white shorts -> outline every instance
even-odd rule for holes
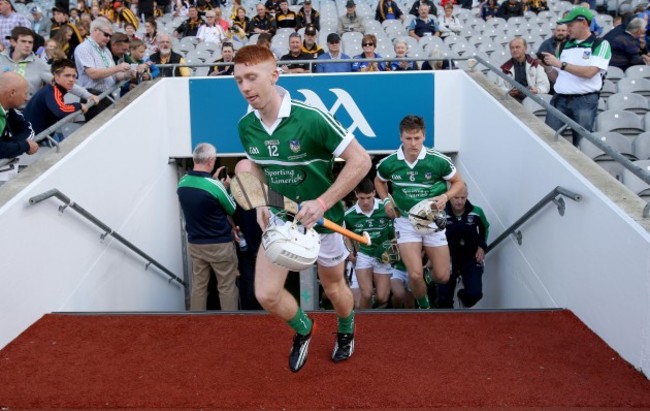
[[[391,267],[389,263],[383,263],[376,258],[368,256],[362,253],[358,253],[356,261],[355,269],[365,269],[372,268],[372,272],[378,274],[391,274]]]
[[[398,244],[409,243],[421,243],[426,247],[435,247],[448,246],[445,230],[428,234],[419,233],[408,220],[407,218],[399,217],[394,220],[395,235]]]
[[[410,291],[409,285],[408,282],[408,273],[404,271],[394,268],[392,270],[392,274],[391,281],[396,280],[401,282],[406,290]]]
[[[326,234],[320,234],[321,245],[317,263],[325,267],[333,267],[341,263],[348,257],[349,253],[346,247],[341,234],[337,233],[330,233]]]

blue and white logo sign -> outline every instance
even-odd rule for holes
[[[427,128],[425,146],[433,147],[434,113],[434,75],[430,72],[409,73],[374,73],[318,75],[310,76],[282,76],[277,84],[289,91],[292,99],[299,100],[330,113],[345,127],[356,136],[360,143],[370,152],[393,152],[399,145],[399,123],[405,115],[414,114],[424,117]],[[248,106],[240,94],[233,77],[217,78],[191,79],[189,83],[190,90],[190,111],[192,147],[201,142],[209,142],[215,145],[221,155],[244,155],[237,131],[238,120],[247,112]]]

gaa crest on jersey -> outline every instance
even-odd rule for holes
[[[587,60],[589,59],[591,55],[591,51],[590,49],[586,49],[583,53],[582,59]]]
[[[300,141],[296,139],[292,139],[294,140],[290,140],[289,145],[290,149],[293,153],[297,153],[299,152],[301,148]]]
[[[259,155],[260,153],[258,148],[254,146],[250,146],[248,150],[251,155]]]
[[[469,224],[473,224],[474,222],[474,216],[470,214],[470,215],[467,216],[467,220]]]
[[[425,173],[425,179],[430,180],[432,177],[432,172],[429,171]]]

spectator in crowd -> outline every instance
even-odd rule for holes
[[[312,0],[305,0],[302,7],[300,9],[297,14],[297,27],[298,29],[312,25],[316,30],[320,30],[320,16],[319,12],[312,7]]]
[[[100,94],[113,88],[120,81],[132,78],[131,68],[128,63],[115,64],[108,46],[110,39],[113,34],[113,27],[111,22],[104,18],[98,18],[92,22],[90,35],[75,51],[75,61],[79,78],[79,85],[86,88],[90,92],[94,94]],[[108,98],[104,98],[98,105],[89,108],[85,116],[88,122],[103,110],[112,104]]]
[[[238,26],[236,27],[246,36],[250,29],[250,19],[246,15],[246,9],[241,6],[237,10],[237,15],[232,21],[232,27]]]
[[[215,174],[211,175],[217,156],[215,147],[207,142],[196,145],[193,154],[194,167],[179,181],[177,193],[185,219],[188,244],[187,248],[192,262],[192,288],[189,308],[193,311],[206,309],[207,299],[207,287],[213,271],[217,280],[221,309],[230,311],[238,309],[238,289],[236,283],[238,261],[233,236],[233,229],[231,217],[235,213],[236,204],[227,191],[230,180],[229,176],[222,180],[217,179],[220,167]]]
[[[57,37],[57,33],[62,27],[66,27],[72,32],[71,36],[66,36],[68,39],[69,50],[68,55],[73,57],[77,46],[84,40],[79,31],[76,25],[73,24],[68,21],[68,10],[64,9],[59,6],[55,6],[52,10],[52,19],[53,21],[51,26],[50,37],[55,38],[59,41],[60,37]]]
[[[132,64],[137,64],[135,76],[131,81],[129,89],[133,88],[144,81],[148,81],[157,78],[160,74],[160,70],[150,59],[146,54],[146,46],[142,40],[137,39],[130,41],[130,57]]]
[[[128,37],[130,41],[133,40],[138,39],[140,40],[138,36],[136,34],[136,29],[134,25],[130,23],[125,23],[124,28],[124,32]]]
[[[17,109],[26,103],[28,95],[28,85],[25,79],[17,73],[11,72],[5,72],[0,75],[0,159],[13,158],[26,153],[30,155],[35,153],[38,149],[38,144],[33,140],[34,133],[30,124]]]
[[[49,65],[55,60],[67,59],[66,53],[61,49],[55,39],[48,39],[43,47],[38,51],[37,56],[43,60]]]
[[[275,33],[275,19],[267,11],[266,6],[260,3],[258,3],[256,7],[257,15],[252,18],[250,23],[249,30],[250,34],[268,34],[272,37]]]
[[[279,60],[284,61],[309,60],[314,58],[310,55],[306,54],[302,52],[302,43],[300,34],[295,32],[290,34],[289,39],[289,53],[286,54]],[[307,63],[289,63],[281,65],[283,73],[302,73],[311,72],[311,66]]]
[[[126,23],[128,23],[134,26],[136,30],[139,26],[139,21],[135,14],[127,7],[120,1],[116,1],[113,3],[114,13],[114,18],[113,22],[119,26],[123,28]]]
[[[523,5],[520,0],[505,0],[501,5],[497,13],[497,17],[505,18],[506,20],[512,17],[523,17],[524,9]]]
[[[267,33],[262,33],[258,35],[258,39],[257,40],[256,45],[270,49],[276,60],[280,60],[279,59],[281,55],[280,51],[276,48],[272,46],[271,35]]]
[[[391,71],[403,71],[418,70],[417,62],[413,61],[391,61],[388,65],[388,69]],[[408,43],[404,40],[398,39],[394,41],[394,50],[396,58],[408,58],[407,51],[408,53]]]
[[[437,8],[433,2],[434,1],[428,0],[415,0],[409,12],[409,14],[414,16],[417,17],[419,16],[419,9],[420,5],[424,4],[429,6],[429,13],[434,16],[437,16],[438,12]]]
[[[450,198],[445,210],[447,220],[446,233],[451,259],[451,273],[449,282],[445,284],[438,284],[437,288],[438,300],[438,308],[453,308],[455,288],[460,277],[463,283],[463,288],[458,291],[458,297],[462,306],[469,308],[474,306],[482,297],[482,277],[489,230],[489,224],[483,210],[479,207],[472,204],[468,199],[468,191],[465,184],[462,189],[457,195]]]
[[[64,100],[64,96],[73,89],[77,76],[77,70],[74,62],[66,59],[55,61],[52,66],[53,79],[51,83],[42,88],[35,93],[29,101],[24,111],[24,118],[31,123],[34,133],[38,134],[68,115],[77,111],[81,110],[85,113],[88,108],[88,104],[75,103],[67,104]],[[93,95],[93,102],[98,102],[97,98]]]
[[[0,47],[0,51],[9,46],[8,38],[9,38],[14,27],[20,26],[30,28],[32,23],[24,16],[16,11],[10,1],[11,0],[0,0],[0,38],[2,46]]]
[[[34,35],[31,29],[17,25],[12,31],[10,42],[11,46],[0,53],[0,70],[4,72],[13,71],[24,77],[28,83],[28,99],[43,86],[51,81],[52,77],[49,66],[44,60],[37,57],[33,52],[33,43]],[[75,95],[85,98],[89,98],[92,95],[80,87],[76,87],[74,91]]]
[[[154,0],[137,0],[137,15],[143,18],[144,21],[154,17],[155,12],[154,11]]]
[[[419,41],[422,37],[429,36],[439,36],[441,35],[437,19],[429,14],[429,7],[426,5],[421,5],[419,9],[419,16],[411,21],[408,28],[408,35]]]
[[[50,19],[44,17],[42,10],[39,6],[35,5],[31,7],[30,11],[32,15],[31,29],[37,34],[44,38],[49,37],[51,29],[52,24]]]
[[[558,24],[553,30],[553,35],[545,40],[541,43],[538,49],[538,54],[546,52],[553,55],[557,55],[561,47],[568,39],[567,35],[568,33],[567,29],[567,25],[563,24]]]
[[[358,141],[335,119],[325,111],[293,102],[288,92],[276,85],[279,75],[272,53],[263,47],[245,46],[235,55],[235,80],[242,95],[250,104],[251,109],[239,122],[238,128],[243,148],[247,147],[248,160],[242,160],[255,175],[262,176],[277,172],[286,172],[288,167],[300,173],[309,184],[297,184],[286,179],[268,179],[269,187],[294,200],[301,199],[301,210],[295,217],[304,227],[311,228],[323,216],[338,224],[342,223],[344,210],[341,199],[355,187],[370,169],[370,158]],[[337,313],[337,337],[331,361],[340,362],[349,359],[354,351],[354,318],[353,299],[344,277],[345,258],[349,254],[339,233],[321,233],[320,238],[320,251],[317,264],[320,281],[326,295]],[[298,372],[306,362],[312,334],[312,320],[304,313],[295,300],[283,287],[289,270],[273,264],[265,253],[258,253],[256,272],[256,296],[264,308],[285,321],[296,331],[289,359],[289,367],[292,372]],[[280,146],[265,145],[265,140],[287,142],[295,140],[306,143],[292,149],[300,153],[278,151],[277,162],[265,162],[261,148],[266,152]],[[335,181],[331,173],[335,156],[345,160],[345,164]],[[258,219],[263,230],[267,229],[270,215],[267,210],[259,210]],[[264,128],[278,123],[282,117],[287,127],[274,128],[270,135]],[[287,162],[295,155],[301,157],[300,164]]]
[[[216,7],[213,9],[215,13],[215,21],[217,25],[221,26],[225,33],[231,28],[230,24],[227,20],[223,18],[222,11],[220,7]],[[244,17],[246,17],[242,19],[242,23],[244,21],[248,21],[248,19],[246,16],[246,11],[244,7]],[[245,25],[247,24],[242,24]]]
[[[526,9],[533,12],[537,14],[542,11],[546,11],[550,9],[549,8],[546,0],[529,0],[526,4]]]
[[[230,13],[230,20],[234,20],[237,16],[238,11],[239,7],[242,7],[242,0],[233,0]]]
[[[341,35],[346,32],[357,32],[364,33],[366,29],[365,30],[365,25],[360,17],[356,14],[356,5],[354,0],[347,0],[346,5],[346,13],[338,18],[338,34]]]
[[[265,10],[266,8],[268,14],[269,12],[272,16],[272,17],[280,13],[280,0],[267,0],[264,5],[265,5]]]
[[[503,73],[507,75],[526,88],[533,94],[547,94],[550,89],[550,85],[548,77],[543,66],[539,60],[527,54],[527,43],[525,39],[521,37],[516,37],[510,41],[509,46],[511,57],[500,67]],[[509,91],[510,96],[521,102],[525,99],[526,95],[521,92],[503,80],[499,79],[500,84],[504,91]]]
[[[444,8],[444,15],[440,17],[439,22],[440,37],[445,38],[450,35],[459,35],[463,28],[458,18],[453,15],[453,5],[447,4]]]
[[[378,163],[375,185],[379,197],[383,200],[388,217],[395,218],[394,222],[395,232],[401,258],[407,268],[410,288],[420,308],[430,308],[422,263],[422,249],[432,264],[432,276],[436,282],[443,284],[449,280],[450,270],[450,256],[444,229],[439,231],[418,229],[412,225],[407,217],[411,208],[424,199],[432,201],[432,208],[444,211],[447,201],[461,192],[464,183],[462,178],[450,159],[442,154],[424,147],[425,133],[424,120],[419,116],[407,115],[400,123],[400,139],[402,144],[396,152],[386,157]],[[388,196],[388,182],[392,183],[392,196],[397,209],[393,205]]]
[[[318,60],[326,60],[349,59],[349,56],[341,52],[341,37],[336,33],[330,33],[327,37],[328,52],[321,54],[318,58]],[[352,72],[352,67],[351,63],[342,63],[344,62],[336,63],[329,62],[327,63],[318,63],[316,66],[316,72],[319,73],[346,72]]]
[[[452,70],[457,68],[455,64],[451,59],[447,58],[441,50],[437,48],[432,48],[429,53],[430,60],[424,61],[422,65],[421,70]]]
[[[199,41],[206,42],[211,42],[217,44],[218,48],[227,38],[226,34],[220,25],[216,24],[216,15],[214,10],[210,10],[205,13],[206,20],[206,24],[200,26],[196,36]]]
[[[488,0],[481,4],[480,10],[480,14],[481,18],[486,21],[490,19],[498,16],[499,5],[497,0]]]
[[[181,23],[175,30],[176,37],[181,38],[189,36],[196,36],[200,26],[203,24],[203,20],[199,17],[198,12],[196,6],[191,5],[188,10],[188,19]],[[155,40],[155,28],[153,37]],[[155,24],[155,19],[151,21]],[[146,23],[145,28],[146,30]]]
[[[55,35],[51,38],[55,40],[59,46],[61,50],[65,53],[65,58],[72,60],[74,60],[74,56],[73,51],[71,47],[71,41],[74,35],[71,28],[68,26],[63,26],[57,30]]]
[[[371,34],[365,34],[362,39],[362,47],[363,51],[361,55],[354,56],[354,59],[380,59],[383,57],[375,52],[377,41],[376,35]],[[386,71],[387,67],[385,61],[374,61],[370,62],[366,61],[352,62],[352,72]]]
[[[222,57],[214,63],[232,63],[235,54],[233,44],[226,42],[222,44],[221,53]],[[227,66],[211,66],[208,73],[208,76],[213,76],[232,75],[234,70],[234,65],[229,65]]]
[[[607,70],[611,56],[611,49],[609,43],[605,40],[597,38],[590,32],[589,25],[593,15],[588,9],[581,7],[576,7],[568,15],[557,22],[559,24],[567,24],[570,39],[563,48],[559,58],[549,53],[544,53],[545,70],[550,80],[555,82],[554,87],[555,94],[549,103],[588,131],[592,132],[597,113],[599,96],[603,83],[603,75]],[[557,131],[565,123],[555,116],[549,111],[546,118],[546,124]],[[578,146],[580,138],[579,134],[573,129],[573,145]]]
[[[280,11],[275,15],[275,19],[277,28],[290,28],[297,29],[297,14],[289,9],[288,0],[280,0]]]
[[[170,35],[162,33],[158,37],[158,52],[150,56],[152,63],[157,65],[164,64],[186,64],[186,60],[179,54],[172,50],[172,43]],[[160,73],[161,77],[172,77],[176,76],[189,77],[191,76],[191,70],[187,67],[163,67],[165,68],[160,67]]]
[[[404,20],[406,16],[402,12],[396,2],[392,0],[379,0],[376,10],[375,16],[375,20],[382,22],[386,20],[390,20],[397,19]]]
[[[153,17],[144,22],[144,36],[142,36],[142,40],[147,47],[147,54],[152,54],[158,51],[158,25]]]
[[[212,10],[213,8],[209,1],[205,0],[196,0],[196,6],[199,17],[203,17],[208,10]]]
[[[611,59],[608,65],[618,67],[624,71],[628,68],[634,65],[644,65],[650,63],[650,58],[645,52],[645,46],[642,51],[640,40],[645,36],[647,22],[642,18],[636,17],[631,20],[627,25],[625,31],[618,31],[612,30],[603,37],[609,42],[611,49]]]
[[[301,49],[303,53],[308,55],[313,58],[317,58],[325,52],[320,46],[317,42],[318,33],[315,26],[308,25],[305,29],[304,34],[304,38]]]
[[[113,60],[116,66],[124,62],[131,64],[132,62],[128,54],[130,48],[129,46],[130,44],[128,36],[124,33],[118,32],[112,35],[110,42],[110,49]]]
[[[382,261],[381,254],[383,242],[390,242],[394,237],[394,232],[392,226],[392,221],[387,215],[383,205],[376,197],[375,189],[371,180],[365,178],[355,189],[356,204],[348,209],[345,214],[344,220],[346,228],[360,235],[367,231],[371,239],[371,245],[360,244],[356,257],[355,271],[360,291],[359,308],[365,309],[372,308],[373,289],[376,290],[375,295],[377,306],[384,308],[388,302],[390,291],[390,279],[392,270],[389,262]]]

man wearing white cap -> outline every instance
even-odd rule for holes
[[[576,7],[559,20],[557,24],[567,24],[569,39],[560,49],[557,56],[544,52],[543,64],[550,80],[555,82],[554,89],[556,93],[550,103],[554,107],[567,116],[572,119],[589,132],[593,131],[604,74],[607,70],[611,56],[610,44],[606,41],[593,35],[590,30],[590,23],[593,18],[591,11],[583,7]],[[563,126],[564,122],[549,111],[545,123],[556,131]],[[577,147],[581,137],[574,129],[573,134],[573,144]]]
[[[30,10],[33,17],[31,28],[35,33],[45,38],[49,36],[51,28],[51,20],[44,17],[42,11],[40,7],[35,4]]]

